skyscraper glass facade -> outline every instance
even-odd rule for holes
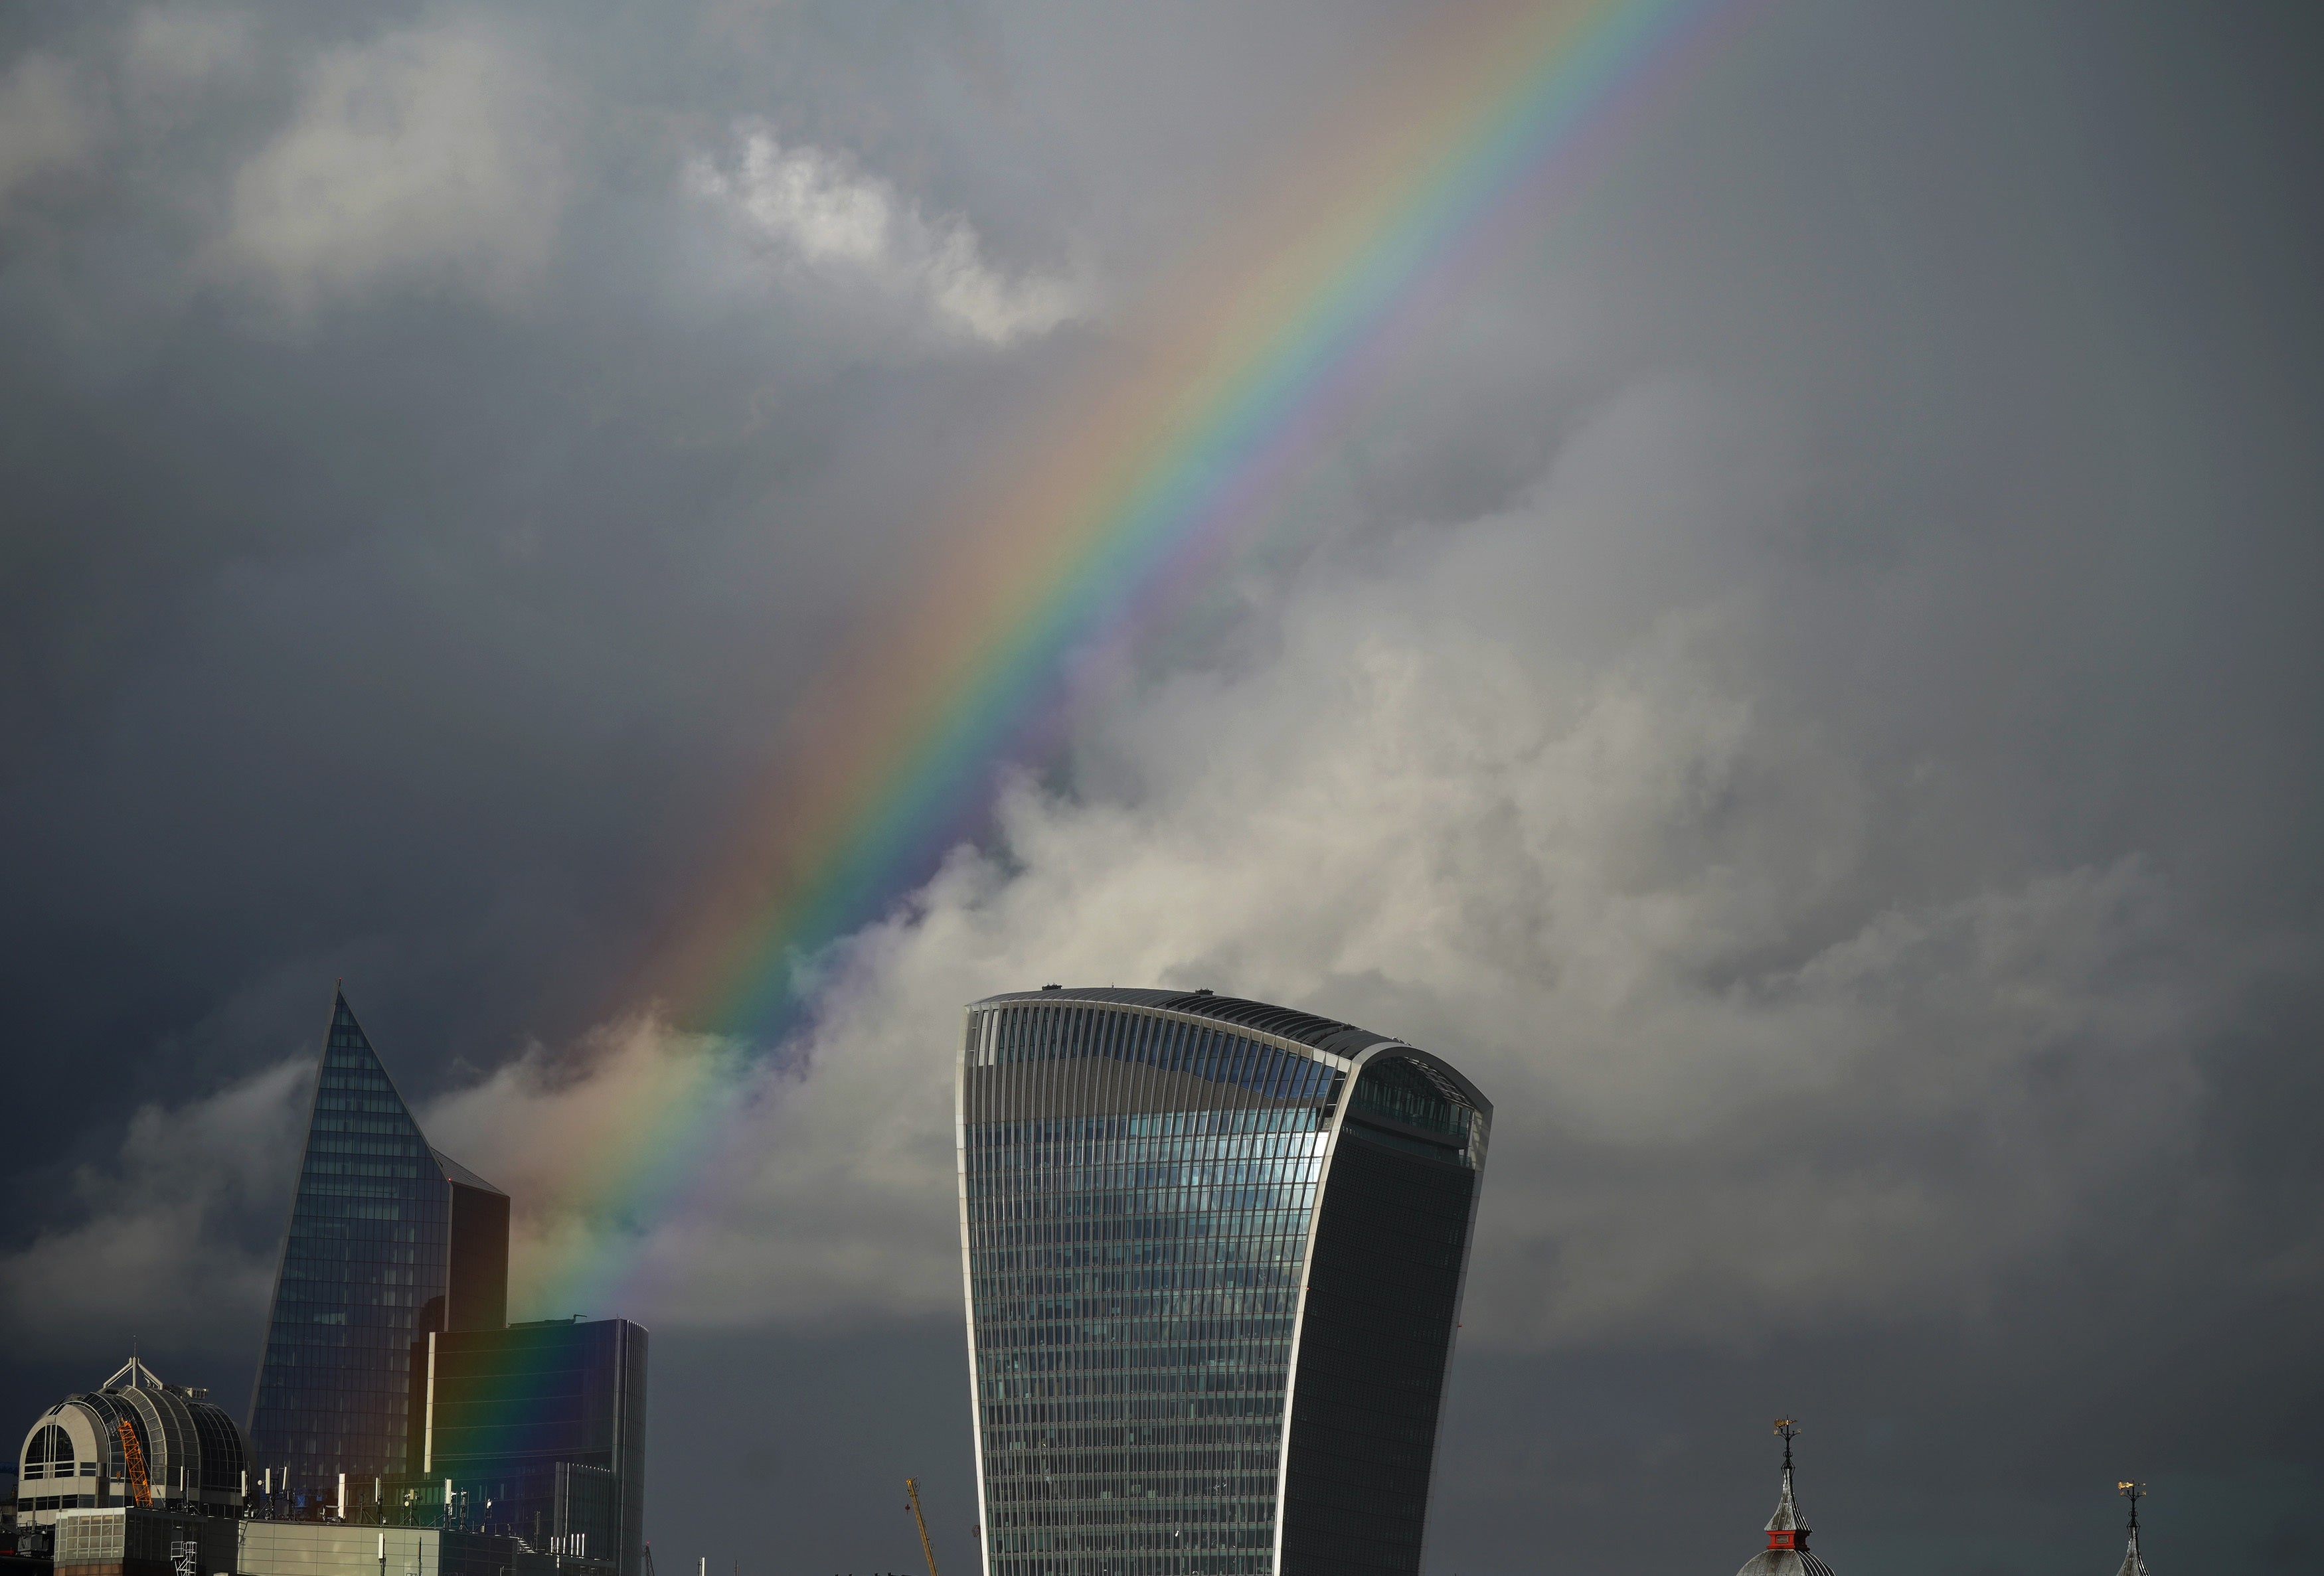
[[[524,1537],[537,1552],[556,1553],[570,1569],[637,1576],[641,1564],[648,1332],[627,1320],[557,1320],[518,1324],[502,1329],[429,1332],[413,1344],[410,1405],[413,1418],[408,1467],[415,1480],[431,1485],[448,1479],[466,1494],[468,1526]]]
[[[416,1334],[444,1323],[447,1304],[494,1303],[492,1290],[456,1286],[455,1219],[467,1244],[489,1236],[496,1215],[499,1248],[472,1247],[464,1260],[501,1276],[497,1305],[505,1308],[506,1200],[489,1185],[432,1152],[345,1000],[337,997],[319,1064],[314,1103],[252,1406],[250,1469],[254,1481],[272,1468],[277,1492],[318,1504],[335,1498],[340,1473],[347,1475],[350,1504],[369,1504],[373,1482],[401,1473],[407,1452],[409,1354]]]
[[[961,1194],[986,1568],[991,1576],[1213,1576],[1417,1570],[1439,1411],[1490,1109],[1480,1093],[1438,1059],[1394,1040],[1305,1013],[1202,993],[1053,990],[994,998],[970,1007],[958,1083]]]

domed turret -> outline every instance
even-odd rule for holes
[[[228,1415],[208,1400],[207,1389],[165,1384],[134,1356],[97,1390],[70,1396],[44,1412],[27,1433],[18,1452],[18,1522],[22,1525],[50,1526],[60,1512],[133,1503],[180,1512],[229,1517],[239,1516],[244,1501],[245,1453],[241,1429]]]
[[[2140,1552],[2137,1511],[2137,1503],[2146,1493],[2145,1485],[2126,1481],[2117,1484],[2118,1492],[2129,1501],[2128,1534],[2127,1551],[2116,1576],[2150,1576]]]
[[[1834,1576],[1829,1566],[1808,1551],[1810,1527],[1800,1514],[1794,1496],[1792,1442],[1800,1430],[1789,1418],[1777,1420],[1775,1430],[1785,1441],[1779,1502],[1766,1528],[1769,1544],[1742,1566],[1737,1576]]]

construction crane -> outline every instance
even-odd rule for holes
[[[116,1418],[116,1424],[122,1443],[125,1474],[135,1503],[139,1507],[151,1508],[152,1496],[143,1450],[128,1418]]]
[[[936,1564],[917,1491],[917,1479],[907,1478],[906,1482],[910,1509],[916,1522],[930,1576],[937,1576]]]

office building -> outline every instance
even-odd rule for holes
[[[53,1528],[53,1564],[56,1571],[77,1576],[234,1576],[238,1571],[238,1522],[169,1508],[116,1506],[104,1508],[77,1508],[61,1512]]]
[[[1201,992],[1051,989],[995,997],[970,1005],[958,1069],[958,1157],[984,1564],[987,1576],[1406,1576],[1420,1569],[1438,1426],[1491,1114],[1484,1096],[1441,1058],[1390,1037],[1291,1009]]]
[[[240,1524],[236,1576],[557,1576],[560,1562],[533,1553],[513,1538],[438,1528],[254,1519]]]
[[[499,1190],[429,1146],[342,995],[335,995],[251,1413],[251,1470],[270,1476],[277,1499],[291,1509],[370,1503],[404,1463],[408,1433],[409,1361],[414,1339],[427,1332],[500,1328],[505,1320],[510,1201]]]
[[[642,1561],[647,1332],[627,1320],[558,1320],[513,1325],[501,1330],[429,1332],[413,1345],[409,1408],[413,1420],[407,1467],[414,1481],[449,1483],[468,1526],[512,1535],[568,1564],[637,1576]]]
[[[159,1515],[229,1519],[242,1514],[245,1452],[242,1432],[228,1414],[208,1401],[207,1389],[167,1385],[134,1356],[97,1391],[71,1395],[42,1413],[24,1433],[18,1455],[14,1523],[18,1529],[52,1528],[64,1513],[138,1505]]]

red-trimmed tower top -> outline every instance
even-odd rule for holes
[[[1800,1431],[1792,1419],[1777,1419],[1774,1431],[1784,1440],[1784,1451],[1780,1493],[1776,1510],[1766,1525],[1767,1546],[1748,1561],[1737,1576],[1833,1576],[1828,1566],[1808,1551],[1810,1529],[1799,1510],[1794,1494],[1792,1442]]]
[[[1793,1441],[1800,1431],[1791,1419],[1778,1420],[1775,1430],[1785,1442],[1780,1498],[1775,1512],[1766,1525],[1769,1550],[1807,1550],[1810,1527],[1801,1519],[1794,1494]]]

